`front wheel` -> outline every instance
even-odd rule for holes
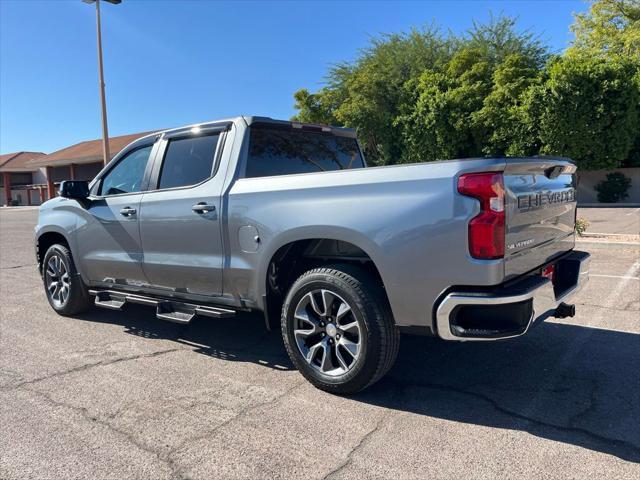
[[[47,299],[54,310],[61,315],[73,315],[85,311],[93,305],[86,286],[77,272],[70,250],[65,244],[54,244],[46,252],[42,266],[42,275]]]
[[[287,295],[283,307],[281,320],[284,342],[289,355],[296,368],[316,387],[332,393],[347,394],[358,392],[382,378],[392,366],[397,356],[399,345],[399,332],[394,323],[383,289],[367,271],[348,265],[336,265],[311,270],[305,273],[294,282]]]

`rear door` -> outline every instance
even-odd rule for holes
[[[221,194],[223,177],[218,168],[227,125],[205,129],[192,129],[164,134],[153,170],[149,191],[143,196],[140,207],[140,234],[144,254],[143,269],[151,287],[177,293],[214,296],[222,294],[222,274],[223,256],[221,222]]]
[[[575,243],[574,230],[576,211],[576,166],[565,159],[541,158],[539,159],[508,159],[504,175],[506,194],[506,228],[505,273],[508,278],[533,270],[574,247]]]

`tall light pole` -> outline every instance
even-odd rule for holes
[[[83,0],[83,2],[88,4],[95,3],[96,9],[97,37],[98,66],[99,74],[99,81],[101,105],[102,126],[103,136],[103,160],[105,164],[109,162],[110,158],[108,139],[107,112],[106,109],[105,88],[103,68],[102,43],[101,38],[100,2],[100,0]],[[103,0],[109,3],[116,4],[121,3],[121,0]]]

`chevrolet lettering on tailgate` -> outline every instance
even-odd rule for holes
[[[539,208],[545,205],[563,203],[567,203],[575,201],[576,195],[576,190],[573,188],[562,191],[550,191],[521,195],[517,197],[518,209],[522,210]]]

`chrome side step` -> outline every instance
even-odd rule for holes
[[[159,319],[184,324],[190,323],[196,315],[200,315],[217,318],[225,318],[234,316],[236,312],[234,310],[218,307],[194,304],[145,296],[118,291],[106,290],[89,290],[90,294],[95,296],[95,305],[101,307],[116,310],[122,310],[125,303],[131,303],[152,306],[156,306],[156,317]]]
[[[99,291],[95,292],[90,291],[91,294],[95,294],[95,305],[105,308],[115,310],[121,310],[125,302],[124,296],[112,295],[108,292]]]

